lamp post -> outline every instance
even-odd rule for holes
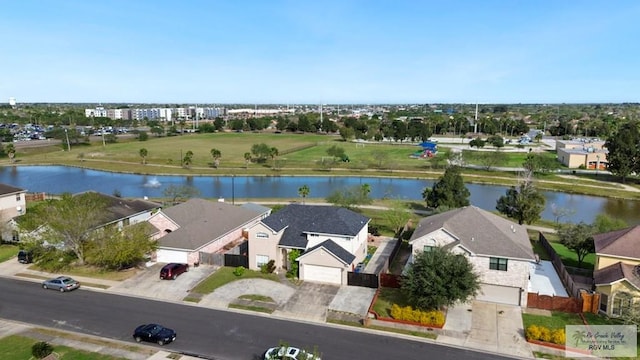
[[[596,155],[597,162],[596,163],[596,177],[598,176],[598,172],[600,164],[600,156],[598,155]]]
[[[66,138],[68,151],[70,152],[70,144],[68,135],[68,131],[65,127],[64,132],[65,130],[65,136]]]

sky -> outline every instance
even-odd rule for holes
[[[187,0],[183,1],[145,0],[0,0],[0,32],[3,40],[0,49],[0,104],[15,96],[18,103],[41,102],[209,104],[282,104],[535,103],[612,103],[640,101],[640,2],[635,0],[606,1],[554,0],[453,0],[449,1],[409,0]]]

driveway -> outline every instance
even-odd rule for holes
[[[302,283],[286,303],[279,307],[273,314],[279,316],[286,317],[290,317],[307,320],[321,322],[326,322],[326,317],[327,309],[338,292],[341,286],[306,282]]]
[[[296,291],[293,285],[286,284],[264,279],[244,279],[229,283],[217,289],[210,294],[204,296],[198,304],[207,307],[227,308],[230,303],[242,295],[261,295],[270,297],[280,306],[286,303]]]
[[[175,280],[160,280],[159,275],[160,269],[166,264],[154,264],[133,277],[119,283],[108,290],[122,294],[153,298],[165,300],[179,301],[183,300],[196,285],[214,272],[217,268],[214,266],[202,265],[198,267],[190,267],[189,271],[182,274]]]
[[[517,306],[478,301],[473,301],[472,304],[465,304],[454,307],[448,311],[447,320],[443,329],[444,335],[438,336],[438,342],[452,344],[492,352],[514,356],[518,358],[533,358],[530,346],[525,340],[522,319],[522,309]]]

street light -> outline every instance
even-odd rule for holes
[[[66,128],[64,129],[66,138],[68,151],[70,152],[70,144],[68,135],[68,131]]]
[[[235,175],[232,175],[232,205],[235,205]]]
[[[596,177],[598,176],[598,172],[600,164],[600,156],[598,155],[596,155],[597,162],[596,165]]]

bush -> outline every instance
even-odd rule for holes
[[[53,352],[53,346],[46,342],[36,342],[32,347],[32,356],[38,359],[41,359],[49,355]]]
[[[542,341],[547,342],[551,342],[551,330],[545,327],[541,327],[540,330],[540,335],[539,340]]]
[[[557,329],[552,331],[551,336],[551,342],[562,345],[566,344],[566,337],[565,330],[563,329]]]
[[[267,263],[262,265],[261,268],[261,272],[266,274],[273,273],[275,270],[275,261],[273,260],[271,260]]]
[[[443,326],[445,321],[445,315],[440,311],[435,310],[429,311],[414,310],[411,306],[402,307],[396,304],[393,304],[390,313],[393,318],[398,320],[409,321],[419,323],[422,325]]]
[[[550,342],[561,345],[566,345],[566,334],[564,329],[556,329],[552,330],[543,326],[531,325],[526,329],[525,334],[527,340],[534,340],[546,342]]]
[[[541,330],[540,332],[540,327],[536,325],[531,325],[526,329],[525,334],[526,339],[531,340],[537,340],[540,338]]]
[[[239,277],[243,275],[246,269],[242,266],[239,266],[235,268],[233,272],[234,275]]]

